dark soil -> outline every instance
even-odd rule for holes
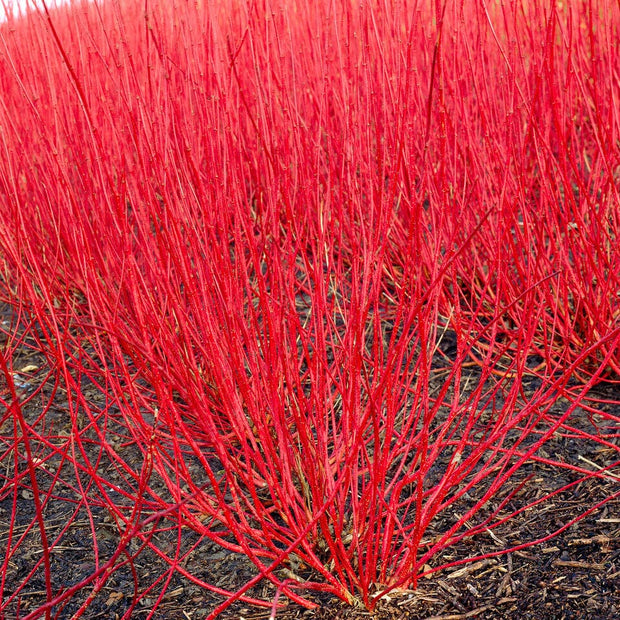
[[[580,618],[608,620],[620,617],[620,501],[615,498],[546,542],[504,555],[439,571],[422,579],[415,591],[395,591],[383,599],[373,613],[322,594],[306,595],[321,607],[310,611],[281,599],[276,619],[416,619],[507,618],[553,620]],[[174,527],[174,518],[151,519],[150,547],[144,547],[144,537],[130,536],[109,578],[80,588],[52,617],[69,620],[89,600],[83,618],[119,619],[134,605],[131,618],[182,619],[203,619],[225,599],[169,568],[156,551],[184,556],[181,565],[187,575],[227,590],[237,590],[257,573],[248,558],[227,552],[189,529]],[[42,437],[30,437],[33,451],[44,463],[36,469],[38,486],[46,492],[52,490],[43,512],[48,543],[54,545],[50,559],[51,589],[57,593],[82,582],[118,550],[123,528],[117,524],[102,500],[103,490],[122,503],[122,492],[133,484],[99,447],[94,431],[78,461],[96,463],[108,482],[117,486],[99,489],[86,469],[78,472],[61,454],[47,448]],[[41,557],[41,535],[35,518],[34,499],[23,459],[16,462],[11,446],[15,435],[14,414],[0,411],[0,561],[7,556],[3,585],[4,619],[23,618],[38,611],[45,602],[46,586],[42,567],[34,569]],[[456,544],[431,561],[435,566],[508,548],[544,537],[619,490],[620,471],[603,478],[592,478],[521,514],[485,535]],[[24,415],[31,427],[48,433],[57,447],[72,449],[66,392],[59,388],[53,393],[53,380],[44,381],[46,361],[24,347],[12,361],[14,369],[33,368],[17,375]],[[618,459],[614,449],[576,439],[556,438],[546,446],[550,456],[588,468],[601,467]],[[569,472],[534,462],[527,472],[534,482],[521,490],[520,501],[526,503],[571,481]],[[143,455],[131,441],[120,444],[121,421],[116,410],[110,409],[110,433],[125,461],[141,466]],[[237,602],[220,616],[225,619],[270,619],[271,610]],[[602,384],[591,396],[617,402],[620,398],[618,385]],[[270,602],[276,596],[272,585],[262,582],[247,594]],[[100,391],[84,386],[84,396],[94,401],[102,398]],[[37,421],[44,403],[53,397],[54,405],[42,420]],[[150,487],[165,497],[167,490],[154,479]],[[19,485],[14,485],[16,466],[21,476]],[[8,605],[6,601],[20,589],[19,594]],[[613,412],[620,416],[620,407],[615,403]],[[94,557],[94,540],[100,557]],[[443,523],[433,525],[439,533]],[[0,382],[0,395],[7,387]],[[560,398],[558,408],[567,406]]]

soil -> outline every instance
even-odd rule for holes
[[[486,560],[455,566],[422,578],[415,591],[395,591],[386,596],[372,613],[321,593],[306,594],[321,607],[309,610],[280,598],[278,612],[237,602],[219,616],[224,619],[326,620],[331,619],[415,619],[438,620],[515,618],[543,620],[620,618],[620,500],[616,497],[547,542]],[[144,548],[139,536],[132,537],[107,580],[78,589],[64,605],[54,610],[53,618],[70,619],[86,604],[85,618],[119,619],[133,606],[131,618],[180,619],[203,619],[225,599],[196,584],[197,579],[227,590],[237,590],[257,573],[248,558],[227,551],[187,528],[177,528],[163,516],[152,521],[151,547]],[[52,591],[66,590],[88,577],[118,550],[122,531],[102,500],[102,490],[93,484],[88,471],[76,471],[60,452],[47,449],[42,437],[31,437],[31,447],[38,460],[37,483],[49,495],[43,511],[47,541],[55,543],[49,559]],[[41,557],[41,540],[27,468],[11,447],[15,434],[13,414],[0,411],[0,560],[6,557],[1,618],[43,617],[46,587],[43,568],[34,569]],[[620,490],[620,473],[617,469],[603,478],[591,478],[519,515],[490,533],[453,545],[432,561],[435,566],[488,553],[546,536]],[[23,346],[12,359],[14,369],[28,369],[16,375],[25,417],[31,428],[45,431],[66,449],[75,448],[67,434],[69,429],[67,393],[45,378],[46,361],[39,354]],[[557,437],[545,448],[554,459],[580,463],[585,467],[601,467],[618,459],[615,450],[577,439]],[[104,491],[119,498],[132,484],[122,469],[100,450],[95,432],[84,436],[82,461],[96,462],[111,486]],[[534,462],[526,472],[534,482],[520,491],[522,501],[530,501],[571,481],[570,472]],[[143,462],[142,454],[128,438],[123,439],[119,411],[109,407],[109,432],[118,452],[128,464]],[[600,384],[589,396],[616,402],[606,406],[620,417],[618,384]],[[155,550],[174,555],[178,550],[186,577],[169,568]],[[268,602],[276,595],[272,585],[261,582],[247,594]],[[93,402],[101,398],[101,392],[85,384],[82,393]],[[55,403],[41,420],[42,402]],[[21,475],[19,486],[14,485],[16,466]],[[152,485],[165,499],[166,489]],[[438,521],[433,527],[440,533],[443,524]],[[568,406],[560,398],[557,408]],[[521,483],[517,476],[510,484]]]

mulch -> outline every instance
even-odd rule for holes
[[[373,613],[318,592],[306,595],[321,607],[311,611],[281,599],[276,620],[374,619],[379,620],[406,619],[446,620],[511,618],[544,620],[620,618],[620,502],[616,498],[544,543],[496,557],[446,569],[421,579],[416,591],[398,590],[382,599]],[[55,591],[72,586],[93,573],[96,563],[93,553],[93,535],[102,558],[109,557],[118,546],[119,534],[106,508],[92,500],[90,515],[78,505],[77,484],[72,488],[58,484],[43,514],[49,540],[62,536],[51,555],[52,582]],[[432,560],[435,566],[488,553],[544,537],[583,513],[586,509],[618,491],[620,480],[618,472],[603,478],[591,478],[522,513],[488,534],[461,541]],[[19,536],[24,536],[7,565],[3,595],[4,600],[21,587],[19,608],[10,604],[3,615],[8,620],[35,612],[46,599],[42,570],[28,576],[40,555],[41,543],[37,528],[30,527],[35,515],[32,495],[26,479],[16,494],[8,483],[15,468],[13,456],[0,457],[0,530],[0,558],[6,557],[9,527],[13,522],[13,545]],[[88,597],[93,597],[83,618],[120,619],[132,603],[137,588],[143,590],[165,573],[167,566],[151,549],[140,550],[139,540],[132,540],[127,550],[134,554],[132,561],[117,569],[96,593],[90,586],[78,591],[54,618],[71,619]],[[132,612],[132,618],[179,619],[202,619],[224,600],[175,572],[166,583],[157,583]],[[182,562],[188,573],[219,587],[235,591],[255,575],[254,567],[245,557],[229,553],[187,528],[182,534],[183,551],[195,547]],[[602,466],[618,457],[616,451],[572,438],[556,437],[545,447],[553,458]],[[521,500],[526,502],[570,482],[570,474],[536,462],[526,472],[535,483],[525,488]],[[45,360],[25,348],[12,361],[16,369],[36,365],[37,371],[21,378],[24,398],[44,375]],[[272,610],[236,603],[219,616],[224,619],[269,620]],[[153,544],[168,553],[174,552],[178,531],[161,529],[153,534]],[[58,390],[50,417],[57,416],[54,433],[62,435],[62,417],[67,412],[66,394]],[[124,481],[92,442],[90,457],[100,459],[99,467],[107,468],[106,478],[122,487]],[[13,420],[3,414],[0,433],[3,455],[13,438]],[[592,394],[597,397],[620,401],[618,384],[600,384]],[[24,406],[24,415],[34,424],[47,386],[42,386],[41,397]],[[276,595],[271,584],[261,583],[248,594],[269,601]],[[51,458],[46,465],[49,471],[61,466],[65,481],[73,470]],[[130,445],[124,451],[136,450],[136,462],[142,458],[137,448]],[[44,487],[53,477],[41,476],[40,487]],[[95,390],[87,393],[90,399],[102,398]],[[611,412],[620,417],[620,406],[615,405]],[[441,532],[441,519],[433,527]]]

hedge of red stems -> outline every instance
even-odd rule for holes
[[[612,49],[620,24],[618,3],[440,3],[167,2],[155,0],[145,4],[112,2],[41,8],[0,28],[0,190],[1,296],[14,310],[3,330],[3,414],[1,498],[10,498],[14,525],[25,488],[35,506],[28,530],[40,532],[42,553],[16,592],[2,600],[2,611],[18,609],[32,579],[44,577],[45,601],[22,617],[53,617],[80,595],[79,618],[115,570],[130,566],[136,589],[125,618],[154,590],[159,604],[174,572],[224,596],[213,617],[239,598],[276,609],[281,594],[307,607],[315,605],[303,592],[321,590],[371,609],[392,589],[416,588],[419,578],[450,567],[440,553],[465,538],[490,532],[532,505],[519,500],[533,462],[570,470],[573,481],[553,494],[619,465],[613,460],[600,470],[543,457],[539,450],[560,434],[602,444],[617,457],[617,419],[586,394],[600,380],[618,381],[619,318],[618,73]],[[253,561],[258,576],[236,592],[226,592],[190,573],[184,566],[183,527]],[[63,590],[54,586],[53,559],[67,529],[85,512],[95,557],[93,574]],[[31,392],[21,390],[13,359],[25,347],[45,357],[48,369]],[[46,535],[45,506],[62,499],[61,487],[75,493],[75,511],[61,534]],[[120,540],[111,557],[98,549],[97,518],[102,507],[109,513]],[[137,571],[136,556],[148,547],[170,568],[146,586]],[[579,427],[573,416],[579,406],[603,420],[596,434]],[[69,434],[49,424],[59,392],[67,396],[63,410]],[[3,580],[26,538],[10,531]],[[253,599],[249,589],[263,579],[275,584],[273,601]],[[178,544],[172,552],[155,543],[156,533],[177,528]],[[510,544],[469,561],[515,550]],[[45,404],[34,418],[27,413],[35,400]],[[561,395],[570,401],[560,414],[554,405]],[[441,346],[448,337],[457,343],[450,355]],[[93,401],[84,394],[85,384],[101,396]]]

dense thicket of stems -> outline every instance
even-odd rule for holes
[[[16,501],[24,488],[31,490],[44,553],[23,582],[44,574],[48,601],[32,617],[63,605],[81,588],[99,589],[119,566],[133,562],[132,538],[155,550],[174,571],[184,572],[180,550],[165,553],[151,541],[157,527],[189,527],[228,549],[241,552],[285,595],[305,605],[302,589],[321,589],[371,608],[393,588],[415,587],[420,575],[447,567],[432,560],[462,539],[492,529],[523,509],[515,482],[524,465],[543,459],[538,450],[559,432],[602,443],[617,456],[617,419],[592,404],[603,422],[591,433],[572,421],[588,389],[602,380],[618,381],[620,366],[619,79],[614,46],[620,34],[620,8],[611,0],[569,2],[382,1],[329,3],[280,0],[135,3],[111,0],[36,11],[0,26],[0,297],[14,308],[13,322],[4,324],[1,461],[12,464],[0,481],[0,496]],[[78,492],[91,524],[97,567],[90,578],[61,593],[52,590],[50,556],[62,539],[46,537],[45,506],[65,486]],[[12,358],[24,345],[45,355],[50,371],[33,394],[21,395]],[[99,557],[94,521],[98,505],[110,510],[122,541],[113,557]],[[66,393],[70,438],[45,421],[59,390]],[[557,462],[579,479],[607,474],[576,463]],[[44,402],[43,414],[31,420],[23,411],[36,397]],[[448,514],[453,525],[432,539],[425,534]],[[3,574],[21,542],[11,534]],[[119,487],[99,464],[105,459],[125,483]],[[84,384],[104,395],[97,406],[84,395]],[[138,448],[143,459],[136,464],[121,447]],[[248,587],[227,595],[221,609],[245,594]],[[521,383],[534,374],[537,388],[526,392]],[[570,402],[559,415],[554,404],[561,395]],[[307,568],[301,583],[293,578],[295,565]],[[441,346],[448,336],[456,343],[449,355]],[[17,591],[0,609],[16,604]]]

